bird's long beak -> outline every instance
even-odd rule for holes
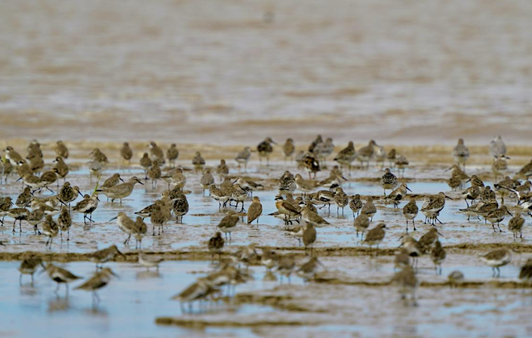
[[[141,182],[141,181],[137,179],[136,181],[142,185],[143,185],[145,184]]]
[[[83,195],[78,189],[78,193],[82,198],[83,196]]]
[[[117,219],[118,216],[116,216],[114,217],[108,221],[110,222]]]
[[[440,236],[445,238],[445,236],[441,233],[438,231],[437,230],[437,234]]]
[[[412,190],[406,186],[405,186],[408,191],[412,192]]]
[[[507,212],[510,216],[514,217],[512,216],[514,215],[507,210]]]
[[[444,194],[445,198],[452,200],[452,198],[447,195]]]
[[[124,182],[124,181],[120,176],[119,180],[122,182]]]
[[[119,275],[117,275],[114,271],[110,270],[110,273],[117,278],[120,279]]]
[[[24,178],[22,177],[20,177],[20,178],[16,180],[16,182],[20,181]]]
[[[276,145],[278,144],[275,142],[275,141],[271,140],[271,144],[272,143]]]

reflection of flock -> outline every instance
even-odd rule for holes
[[[396,257],[396,266],[399,270],[392,280],[400,284],[403,295],[413,294],[418,284],[416,275],[418,257],[429,254],[437,272],[441,273],[441,266],[447,255],[435,227],[443,222],[438,218],[450,196],[443,192],[425,196],[422,206],[416,205],[416,195],[407,196],[411,189],[395,173],[402,177],[409,161],[394,149],[387,151],[373,140],[356,151],[352,141],[333,158],[340,165],[332,167],[327,178],[316,180],[317,173],[327,168],[327,160],[333,154],[335,147],[331,138],[324,140],[319,135],[306,150],[297,153],[293,139],[289,138],[281,148],[286,161],[295,159],[298,169],[308,172],[308,180],[299,173],[293,174],[287,169],[278,180],[278,194],[273,202],[277,211],[268,214],[284,221],[286,233],[298,239],[310,253],[311,258],[298,266],[292,254],[281,255],[263,248],[259,255],[254,245],[242,248],[228,260],[224,259],[224,246],[242,218],[247,215],[247,224],[259,223],[263,210],[262,202],[252,191],[265,188],[254,179],[240,174],[229,176],[229,167],[223,158],[216,168],[205,168],[205,161],[198,151],[191,162],[196,173],[201,173],[200,188],[218,203],[219,209],[226,213],[217,226],[216,233],[207,244],[213,259],[217,255],[220,262],[219,270],[200,279],[174,298],[184,302],[207,299],[221,292],[222,287],[245,282],[250,276],[240,265],[261,262],[272,276],[274,271],[289,279],[294,272],[309,280],[321,264],[314,254],[314,244],[319,236],[319,228],[330,226],[330,222],[320,215],[318,209],[336,207],[337,215],[349,206],[354,216],[354,229],[362,244],[377,248],[386,236],[386,222],[379,221],[377,225],[370,227],[377,210],[373,200],[382,200],[398,209],[403,200],[408,200],[402,209],[406,224],[406,232],[401,238],[401,249]],[[48,237],[45,245],[51,251],[53,238],[66,232],[66,241],[70,241],[71,211],[84,214],[84,224],[93,223],[92,214],[97,210],[101,193],[112,203],[116,200],[122,203],[142,180],[134,176],[124,181],[117,172],[99,185],[102,172],[109,162],[107,156],[97,148],[90,153],[91,160],[88,165],[91,183],[94,176],[98,181],[91,194],[82,194],[80,188],[67,182],[69,152],[64,142],[58,141],[55,147],[56,156],[53,168],[46,171],[42,151],[37,141],[31,141],[25,159],[9,145],[1,162],[2,181],[6,183],[13,172],[23,183],[23,189],[15,201],[9,196],[0,198],[0,216],[13,218],[13,233],[22,231],[23,220],[33,227],[34,233]],[[532,207],[531,182],[527,180],[532,174],[532,161],[521,169],[513,178],[506,176],[508,171],[506,148],[501,138],[497,137],[490,143],[490,153],[493,157],[492,171],[495,178],[502,177],[493,187],[486,185],[479,175],[467,175],[465,169],[470,153],[463,140],[459,140],[452,153],[455,163],[450,169],[451,173],[448,184],[452,191],[461,191],[467,207],[459,210],[468,217],[483,219],[491,224],[494,232],[503,232],[500,225],[506,217],[511,216],[508,227],[515,239],[522,238],[522,231],[525,221],[521,214],[530,214]],[[141,250],[142,240],[150,232],[144,220],[149,218],[153,236],[162,236],[166,225],[174,219],[179,223],[189,211],[186,188],[187,178],[186,169],[174,166],[180,154],[174,143],[165,153],[154,141],[140,159],[146,180],[151,180],[152,190],[156,190],[158,180],[166,181],[167,187],[160,198],[136,213],[135,219],[120,211],[115,218],[119,229],[127,235],[123,245],[129,245],[132,236],[136,239],[136,249]],[[384,197],[374,196],[347,195],[341,185],[348,180],[343,171],[347,169],[350,174],[355,160],[359,161],[358,168],[365,169],[373,162],[385,171],[378,181],[384,192]],[[50,277],[59,284],[67,284],[79,278],[52,263],[45,264],[36,257],[30,257],[21,264],[20,273],[31,274],[42,265]],[[257,153],[262,167],[263,159],[267,167],[276,144],[271,138],[267,138],[254,149],[246,147],[235,156],[239,172],[246,169],[252,154]],[[499,275],[499,268],[511,262],[512,250],[501,248],[480,257],[482,261],[493,268],[494,275]],[[94,292],[108,283],[113,275],[112,270],[102,268],[78,288]],[[410,222],[415,232],[419,210],[433,227],[417,240],[408,233]],[[133,152],[128,143],[124,143],[120,151],[121,158],[129,164],[133,158]],[[455,271],[448,276],[454,286],[463,279],[463,274]],[[145,256],[138,259],[145,266],[155,266],[159,263]],[[122,254],[113,245],[107,250],[117,250],[101,261],[112,260],[115,254]],[[530,276],[528,262],[521,272],[525,278]],[[46,196],[39,194],[44,190],[52,191],[54,195]],[[58,189],[57,194],[51,189],[55,183]],[[251,202],[246,211],[245,204],[251,197]],[[216,184],[215,174],[219,176],[221,182]]]

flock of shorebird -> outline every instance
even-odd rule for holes
[[[384,193],[383,200],[397,208],[408,196],[410,190],[406,183],[399,183],[410,161],[393,149],[387,151],[373,140],[356,151],[352,141],[333,158],[338,164],[331,168],[329,176],[322,180],[316,180],[316,174],[327,168],[327,159],[333,154],[335,147],[331,138],[324,140],[319,135],[305,151],[296,152],[294,141],[289,138],[282,147],[285,161],[295,159],[298,170],[308,171],[308,179],[286,170],[278,181],[278,192],[274,201],[277,212],[269,214],[282,220],[288,233],[301,241],[311,257],[298,267],[294,254],[281,254],[264,248],[259,252],[253,244],[240,249],[226,260],[222,258],[225,243],[231,240],[231,233],[245,215],[247,224],[258,223],[264,209],[259,198],[252,191],[263,188],[262,184],[242,175],[229,176],[229,168],[223,158],[215,169],[205,168],[205,161],[198,151],[191,162],[196,172],[201,174],[199,182],[204,193],[207,189],[210,195],[227,214],[220,221],[213,237],[208,242],[208,249],[212,257],[218,256],[219,268],[210,275],[201,278],[173,298],[182,304],[204,299],[220,292],[222,286],[243,283],[249,278],[248,270],[239,267],[260,262],[267,268],[269,274],[276,272],[289,279],[293,272],[309,281],[323,265],[314,254],[313,245],[317,239],[317,229],[331,224],[316,209],[337,206],[337,214],[347,206],[352,210],[354,219],[353,225],[357,236],[361,235],[361,243],[377,248],[386,235],[386,223],[381,221],[369,230],[377,209],[373,201],[379,196],[346,195],[341,185],[348,180],[343,173],[346,168],[350,174],[355,160],[360,162],[359,168],[368,168],[373,161],[385,171],[379,181]],[[111,220],[116,220],[119,229],[126,234],[124,245],[134,236],[139,253],[139,262],[146,267],[157,267],[161,260],[141,254],[142,238],[148,235],[148,226],[144,220],[149,218],[154,236],[164,234],[164,226],[174,219],[178,222],[190,211],[185,188],[187,181],[186,169],[175,165],[180,153],[174,143],[165,153],[154,141],[148,145],[149,149],[140,159],[140,165],[144,170],[144,179],[133,176],[124,182],[118,172],[99,184],[103,169],[110,161],[100,149],[92,150],[89,163],[90,183],[95,176],[97,181],[92,194],[82,194],[79,187],[73,186],[67,181],[69,152],[64,142],[58,141],[55,147],[55,164],[51,170],[44,171],[43,153],[38,142],[34,141],[29,144],[25,159],[9,145],[5,150],[5,155],[0,163],[1,180],[5,185],[13,172],[25,188],[16,199],[9,196],[0,198],[0,214],[2,225],[6,216],[13,219],[13,232],[22,231],[23,220],[32,226],[34,233],[47,236],[46,247],[51,250],[53,238],[66,232],[66,241],[70,240],[69,230],[72,225],[72,211],[84,214],[83,223],[93,223],[92,215],[100,202],[99,195],[104,195],[112,202],[118,200],[120,204],[133,192],[135,186],[149,179],[154,190],[159,180],[166,181],[167,187],[160,199],[138,211],[134,219],[122,211]],[[452,153],[455,163],[450,169],[451,173],[448,184],[453,191],[460,190],[467,206],[459,210],[470,217],[483,218],[492,225],[494,232],[502,232],[500,224],[508,216],[512,216],[507,225],[515,239],[522,238],[522,231],[525,221],[521,214],[532,214],[531,182],[527,180],[532,174],[532,161],[525,166],[512,178],[506,176],[508,169],[506,147],[500,136],[491,141],[490,153],[493,158],[492,168],[495,178],[502,177],[492,188],[475,175],[468,176],[464,170],[470,154],[461,138]],[[406,224],[406,232],[401,237],[401,248],[395,257],[395,267],[399,270],[391,280],[398,285],[403,298],[415,304],[415,291],[419,283],[416,276],[418,257],[429,254],[437,272],[441,274],[441,265],[447,254],[439,239],[440,234],[436,226],[441,222],[438,217],[449,197],[443,191],[433,196],[426,196],[421,207],[417,206],[415,196],[411,196],[402,209]],[[124,254],[115,245],[89,255],[97,265],[97,272],[76,288],[93,292],[93,301],[98,301],[97,290],[107,285],[115,273],[109,268],[103,268],[102,264]],[[23,261],[19,269],[21,274],[32,275],[42,266],[50,278],[58,284],[68,284],[81,278],[64,269],[33,254]],[[253,152],[258,154],[261,165],[264,159],[268,167],[275,143],[271,138],[267,138],[254,149],[246,147],[235,156],[239,171],[246,169]],[[512,250],[501,248],[480,257],[498,276],[500,268],[512,260]],[[416,231],[415,220],[420,210],[431,228],[417,240],[409,234],[409,223]],[[129,164],[134,154],[128,143],[124,143],[120,151],[121,158]],[[521,278],[532,279],[532,261],[528,261],[521,271]],[[454,271],[448,276],[452,286],[465,278],[460,271]],[[216,184],[214,175],[219,175],[223,183]],[[44,190],[52,191],[53,195],[39,194]],[[58,188],[56,194],[51,188],[55,182]],[[508,204],[509,199],[516,202],[511,208]],[[245,204],[251,197],[251,202],[246,211]],[[466,182],[471,185],[464,189]],[[296,191],[302,193],[294,197]]]

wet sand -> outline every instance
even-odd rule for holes
[[[394,144],[452,144],[459,136],[474,144],[485,144],[498,133],[511,143],[518,144],[527,139],[532,125],[531,116],[532,28],[532,8],[528,0],[502,2],[494,0],[446,1],[432,0],[419,3],[408,0],[389,1],[333,0],[244,2],[236,0],[181,1],[163,0],[155,4],[138,1],[120,3],[53,0],[40,4],[23,0],[0,2],[0,67],[3,81],[0,87],[0,133],[6,138],[36,138],[40,140],[152,140],[172,142],[243,144],[268,136],[279,138],[289,135],[302,142],[310,142],[317,133],[333,136],[335,142],[362,141],[372,138]],[[267,13],[273,14],[271,23],[263,20]]]
[[[343,187],[348,195],[358,193],[375,197],[378,211],[371,226],[383,219],[388,225],[387,234],[378,251],[363,245],[355,235],[352,214],[347,208],[343,215],[332,206],[330,213],[326,207],[319,212],[333,225],[319,229],[314,249],[326,268],[308,285],[294,275],[291,285],[277,281],[262,282],[266,271],[257,261],[251,264],[255,280],[238,287],[235,299],[229,303],[227,297],[197,314],[182,313],[178,303],[168,300],[195,279],[212,271],[207,243],[225,212],[198,188],[200,175],[192,173],[188,151],[177,163],[186,169],[188,197],[191,208],[181,224],[169,223],[163,236],[151,236],[151,224],[142,245],[144,253],[162,257],[167,261],[161,265],[160,276],[148,274],[146,278],[153,278],[152,300],[146,300],[146,286],[140,280],[145,269],[138,265],[134,241],[129,245],[121,244],[126,237],[111,220],[119,210],[131,215],[160,196],[167,184],[160,180],[157,190],[152,190],[150,180],[143,186],[137,185],[133,193],[123,204],[107,202],[104,195],[94,215],[95,224],[83,226],[82,215],[75,214],[69,242],[55,238],[51,251],[44,248],[45,237],[33,235],[29,225],[23,222],[23,233],[12,234],[8,218],[0,234],[0,239],[5,245],[0,253],[0,266],[6,269],[4,283],[17,284],[16,262],[33,252],[86,276],[94,266],[88,262],[88,253],[117,243],[126,256],[109,265],[123,277],[102,291],[101,310],[90,311],[90,297],[76,290],[66,305],[61,295],[55,300],[52,283],[44,276],[36,276],[37,286],[27,289],[27,278],[23,290],[40,295],[38,299],[26,296],[27,301],[48,305],[48,315],[36,309],[32,312],[39,324],[54,317],[53,313],[68,313],[72,320],[87,320],[107,335],[122,332],[121,319],[126,313],[112,305],[110,294],[116,294],[125,302],[131,302],[131,292],[140,295],[135,304],[165,303],[156,311],[145,310],[139,314],[139,331],[164,336],[177,334],[286,336],[294,332],[306,336],[328,332],[343,334],[392,336],[397,335],[419,336],[474,335],[484,332],[510,333],[519,336],[528,331],[527,325],[515,325],[529,314],[529,285],[517,280],[519,267],[532,255],[530,219],[527,215],[523,241],[514,242],[503,221],[503,233],[496,233],[482,221],[468,221],[458,210],[466,205],[459,193],[450,191],[444,180],[448,177],[448,155],[431,147],[417,147],[409,153],[412,164],[401,181],[407,182],[420,203],[424,195],[445,191],[451,198],[439,217],[444,224],[439,226],[448,257],[443,266],[443,274],[437,277],[429,257],[421,257],[419,264],[419,308],[404,307],[395,288],[388,285],[393,273],[393,258],[405,229],[403,214],[382,198],[382,189],[377,182],[383,171],[373,166],[368,170],[355,169]],[[270,168],[259,167],[257,160],[251,161],[246,175],[266,187],[253,193],[263,201],[264,211],[258,226],[249,226],[243,222],[239,224],[224,252],[223,257],[250,243],[256,243],[259,248],[271,248],[281,253],[293,253],[299,262],[304,262],[309,256],[295,238],[286,235],[282,221],[266,215],[276,210],[272,202],[277,192],[276,180],[287,169],[297,173],[294,162],[284,164],[276,152]],[[85,192],[93,191],[96,182],[89,183],[85,164],[88,153],[97,143],[72,144],[73,168],[67,179]],[[514,249],[513,263],[501,269],[501,278],[493,278],[491,269],[478,260],[477,256],[501,247]],[[117,157],[118,144],[108,144],[102,147],[112,162],[105,170],[103,179],[118,171],[125,178],[144,175],[138,165],[124,166]],[[480,174],[488,184],[494,177],[489,171],[487,149],[480,147],[468,172]],[[198,147],[205,151],[208,166],[215,167],[221,158],[232,153],[233,147]],[[455,290],[450,290],[445,275],[456,269],[463,271],[467,280]],[[9,183],[0,187],[2,194],[16,197],[22,186],[11,177]],[[528,162],[528,148],[519,148],[512,160],[518,163]],[[418,215],[416,238],[430,228]],[[231,178],[239,174],[232,157],[227,156]],[[16,324],[10,324],[14,336],[22,336]],[[51,158],[50,145],[44,145],[45,158]],[[318,172],[318,179],[326,178],[328,172]],[[510,174],[515,173],[521,165],[512,165]],[[142,144],[138,144],[135,153],[142,153]],[[101,311],[106,316],[105,324],[100,321]],[[426,159],[428,153],[433,157],[428,164]],[[500,318],[496,323],[489,318]],[[17,294],[9,302],[16,301]]]

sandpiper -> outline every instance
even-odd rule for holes
[[[509,211],[507,207],[503,205],[497,209],[490,212],[485,215],[486,220],[490,222],[492,225],[494,232],[496,232],[495,225],[496,223],[500,232],[502,232],[501,228],[500,230],[500,222],[502,222],[506,216],[507,215],[513,216]]]
[[[144,169],[145,173],[145,180],[149,179],[148,178],[147,174],[149,169],[152,165],[152,161],[149,156],[148,153],[144,153],[141,159],[140,160],[140,164],[143,169]]]
[[[170,165],[170,167],[174,167],[177,160],[179,156],[179,151],[177,148],[176,144],[171,144],[170,148],[167,150],[166,155]]]
[[[316,139],[310,143],[308,150],[310,153],[314,153],[315,152],[315,148],[320,144],[323,143],[323,140],[321,135],[317,135]]]
[[[117,216],[109,220],[110,221],[117,220],[118,227],[120,230],[128,235],[129,236],[125,239],[124,244],[128,243],[132,235],[135,233],[136,227],[135,221],[134,221],[123,212],[119,212]]]
[[[337,187],[335,191],[334,198],[334,200],[337,206],[337,215],[340,207],[342,210],[342,216],[344,213],[344,208],[348,205],[349,201],[349,197],[348,196],[341,187]]]
[[[58,176],[58,177],[63,179],[64,181],[69,172],[69,168],[67,164],[64,161],[62,157],[57,157],[54,162],[56,162],[55,166],[54,166],[53,170]]]
[[[166,207],[162,204],[155,204],[153,209],[151,212],[150,217],[150,221],[152,225],[153,229],[152,230],[152,234],[155,235],[155,228],[157,227],[158,231],[157,235],[160,235],[162,231],[163,233],[164,231],[164,224],[170,220],[169,210],[167,211]]]
[[[59,195],[59,199],[62,203],[66,205],[70,205],[70,203],[74,202],[78,196],[79,195],[83,197],[79,189],[80,188],[76,186],[72,187],[69,182],[65,182],[63,186],[61,188],[58,195]]]
[[[393,148],[387,153],[386,157],[389,163],[390,167],[394,167],[397,155],[397,152],[395,148]]]
[[[83,196],[83,200],[77,203],[73,208],[73,210],[84,214],[84,221],[85,225],[88,218],[90,222],[93,222],[92,218],[92,214],[97,208],[99,200],[97,193],[92,196],[86,194],[86,195]]]
[[[196,173],[202,171],[204,166],[205,166],[205,161],[200,152],[196,152],[194,158],[192,159],[192,163],[195,169],[195,171]]]
[[[147,174],[149,179],[152,181],[152,190],[155,190],[157,187],[157,183],[160,178],[161,178],[162,174],[161,169],[158,163],[154,163],[150,169],[149,169]]]
[[[92,161],[94,161],[98,162],[102,165],[108,164],[109,162],[107,156],[102,152],[101,152],[99,148],[95,148],[90,154],[92,157]]]
[[[24,162],[25,162],[22,157],[18,152],[16,152],[12,146],[7,146],[5,150],[6,155],[5,156],[6,159],[10,161],[10,162],[13,166],[17,166]]]
[[[316,227],[323,227],[331,224],[328,222],[322,217],[315,212],[311,210],[309,206],[305,206],[305,207],[301,209],[301,218],[307,223],[305,224],[310,224]]]
[[[362,242],[369,245],[370,248],[375,245],[378,249],[379,244],[381,243],[385,236],[385,231],[386,225],[382,222],[370,230],[368,232],[365,239]],[[378,254],[378,251],[375,253]]]
[[[124,142],[122,147],[120,151],[120,155],[129,165],[131,158],[132,160],[133,154],[132,150],[130,147],[128,142]]]
[[[63,206],[59,215],[58,220],[59,229],[61,230],[61,241],[63,241],[62,234],[65,230],[67,233],[67,241],[69,241],[69,231],[72,224],[72,219],[69,211],[67,207]]]
[[[64,143],[60,140],[59,141],[58,140],[54,149],[58,157],[61,157],[66,159],[69,157],[69,153],[68,149]]]
[[[228,175],[229,171],[229,169],[224,159],[221,159],[219,164],[216,169],[216,174],[221,178],[222,178]]]
[[[279,191],[283,193],[295,191],[297,187],[294,176],[289,172],[291,171],[285,171],[283,175],[281,177],[279,181]]]
[[[326,163],[327,159],[333,152],[335,147],[332,138],[329,137],[323,142],[317,145],[314,150],[314,154],[315,154],[321,167],[326,168],[327,168],[327,164]]]
[[[347,165],[349,173],[351,172],[351,164],[356,158],[356,153],[354,145],[352,141],[350,141],[347,147],[343,149],[339,152],[334,160],[338,162],[341,166],[342,168]]]
[[[183,221],[183,216],[187,214],[189,210],[189,204],[187,198],[185,194],[181,192],[181,193],[177,194],[173,200],[172,206],[172,210],[176,218],[177,223],[182,223]]]
[[[384,196],[386,196],[386,190],[390,190],[395,188],[397,185],[397,177],[392,173],[391,172],[389,168],[386,168],[384,174],[381,178],[381,186],[383,187],[384,191]]]
[[[90,254],[89,255],[89,260],[92,262],[96,263],[96,269],[101,268],[103,264],[110,261],[115,259],[117,257],[115,256],[120,256],[125,260],[126,258],[124,254],[118,250],[117,246],[115,245],[111,245],[110,247],[96,251]]]
[[[507,172],[508,168],[508,164],[505,157],[498,157],[492,164],[492,170],[496,180],[498,176],[499,176],[503,177]]]
[[[374,140],[370,140],[368,145],[364,147],[360,148],[356,155],[357,158],[361,164],[362,167],[364,167],[364,163],[368,163],[367,164],[366,168],[369,168],[369,162],[373,159],[375,152],[375,146],[378,146]]]
[[[449,283],[451,287],[451,288],[455,288],[458,284],[461,284],[464,279],[464,275],[461,271],[457,270],[453,271],[448,275],[448,277]]]
[[[136,247],[137,249],[141,249],[141,245],[142,239],[146,234],[148,229],[147,226],[142,217],[138,216],[137,217],[135,222],[135,226],[133,234],[136,240]]]
[[[376,146],[375,149],[375,153],[374,157],[375,157],[376,166],[379,166],[380,163],[380,167],[381,171],[383,169],[385,164],[385,160],[387,156],[387,153],[383,146]]]
[[[221,253],[225,242],[221,235],[221,232],[217,231],[214,237],[210,238],[208,244],[208,248],[211,254],[211,262],[215,261],[214,260],[214,255],[217,254],[220,261],[221,259]]]
[[[304,180],[300,174],[296,174],[295,178],[295,182],[298,189],[302,191],[303,193],[307,193],[313,191],[317,186],[317,182],[313,180]]]
[[[490,143],[490,154],[495,158],[505,157],[506,153],[506,146],[500,135],[499,135],[493,139]]]
[[[506,265],[510,262],[512,258],[512,254],[509,249],[503,248],[504,249],[499,249],[492,251],[485,255],[479,257],[479,259],[488,265],[492,267],[493,272],[493,276],[500,277],[500,267]]]
[[[239,170],[242,163],[244,166],[244,170],[247,171],[247,163],[249,160],[251,156],[251,151],[250,147],[245,147],[242,151],[238,152],[235,158],[235,160],[238,164]]]
[[[290,282],[290,276],[296,267],[295,260],[294,256],[291,254],[288,254],[281,256],[278,261],[277,270],[280,273],[281,277],[281,284],[282,282],[282,276],[283,276],[287,277],[289,284]]]
[[[275,251],[267,249],[268,248],[263,248],[262,251],[261,260],[261,264],[265,266],[268,271],[269,271],[277,265],[278,261],[278,257]]]
[[[408,256],[412,258],[413,262],[412,267],[417,270],[418,258],[422,255],[423,251],[422,248],[419,242],[415,240],[415,239],[408,235],[405,235],[401,236],[401,247],[407,252]]]
[[[59,228],[58,224],[54,221],[51,215],[47,215],[44,222],[43,223],[42,228],[42,232],[46,237],[47,235],[48,239],[45,245],[47,248],[51,249],[53,238],[57,236],[59,232]]]
[[[435,243],[435,244],[434,248],[431,253],[431,259],[435,265],[436,272],[441,275],[442,271],[441,265],[443,261],[446,257],[446,252],[444,248],[442,247],[441,243],[438,239]]]
[[[307,282],[312,279],[313,279],[317,272],[320,267],[323,267],[323,265],[318,259],[316,256],[312,256],[306,263],[302,264],[296,272],[297,275],[304,279],[305,282]]]
[[[117,185],[121,182],[123,182],[122,178],[121,178],[119,173],[115,173],[110,177],[104,181],[104,182],[101,186],[101,188],[109,188]]]
[[[164,153],[162,149],[154,142],[153,141],[148,144],[148,145],[152,162],[156,162],[160,164],[161,166],[164,162]]]
[[[106,267],[96,272],[86,281],[80,285],[75,288],[76,289],[88,291],[92,292],[92,298],[93,306],[100,301],[99,297],[96,291],[106,286],[107,286],[110,281],[112,276],[118,277],[111,269]]]
[[[37,207],[32,210],[28,216],[27,220],[29,224],[34,226],[34,235],[41,234],[41,233],[38,229],[38,225],[41,224],[43,219],[45,215],[44,209],[41,207]]]
[[[366,198],[366,202],[362,207],[360,211],[360,213],[363,213],[367,215],[371,220],[372,222],[374,215],[375,215],[377,211],[376,207],[373,202],[373,198],[371,196],[367,196]]]
[[[363,206],[363,203],[359,194],[356,194],[352,196],[351,195],[351,199],[349,203],[349,206],[353,213],[353,217],[355,217],[355,213],[357,216],[359,212]]]
[[[208,167],[204,172],[200,180],[200,184],[202,187],[202,191],[204,196],[205,194],[205,190],[209,188],[211,185],[215,184],[215,180],[213,175],[212,174],[210,169]]]
[[[530,283],[530,282],[532,279],[532,259],[529,258],[523,266],[521,267],[519,275],[519,279],[521,279]]]
[[[98,189],[95,191],[101,192],[108,197],[111,198],[111,202],[114,202],[115,199],[119,199],[122,205],[122,199],[128,197],[132,193],[134,186],[138,183],[143,184],[135,175],[128,180],[130,181],[114,186],[114,187]]]
[[[406,222],[406,231],[408,234],[408,223],[411,219],[414,230],[415,231],[416,231],[415,224],[415,217],[417,216],[419,209],[416,204],[416,201],[414,197],[411,197],[409,202],[403,207],[403,214],[405,218]]]
[[[367,231],[368,227],[369,229],[370,221],[368,217],[365,213],[362,213],[356,217],[353,224],[355,228],[356,232],[356,236],[358,237],[359,231],[362,235],[360,236],[362,241],[364,237],[364,233]]]
[[[441,235],[435,227],[431,227],[425,234],[420,237],[419,241],[418,241],[422,250],[422,253],[427,253],[432,252],[432,247],[438,239],[439,237],[437,236]]]
[[[321,171],[320,164],[312,153],[307,153],[303,159],[302,164],[303,168],[308,172],[309,176],[309,181],[311,178],[311,174],[313,174],[315,180],[317,172]]]
[[[431,221],[431,225],[435,225],[436,221],[442,223],[438,218],[440,212],[445,206],[446,198],[450,198],[442,192],[441,192],[434,196],[428,196],[426,200],[421,209],[421,210],[429,221]]]
[[[25,275],[30,275],[31,277],[31,284],[33,287],[34,279],[34,274],[38,268],[38,267],[42,265],[42,259],[39,257],[31,256],[28,258],[24,259],[18,269],[20,273],[19,282],[19,284],[22,284],[22,276]]]
[[[401,248],[401,250],[395,255],[394,260],[394,271],[397,269],[403,269],[404,267],[411,266],[410,256],[409,255],[407,249],[403,248]]]
[[[395,166],[396,166],[400,177],[404,177],[404,175],[405,171],[409,164],[409,162],[407,158],[405,156],[401,155],[395,160]]]
[[[138,262],[148,270],[149,270],[149,268],[155,267],[157,271],[159,268],[160,263],[164,261],[164,259],[160,257],[154,256],[148,256],[141,253],[139,253],[138,256]]]
[[[29,213],[30,213],[28,209],[24,208],[11,208],[13,209],[9,209],[6,213],[7,216],[14,219],[12,232],[15,233],[15,229],[16,221],[19,221],[19,232],[21,232],[21,225],[23,220],[27,220]]]
[[[453,150],[452,154],[455,161],[458,165],[462,165],[465,172],[465,166],[466,162],[470,156],[469,149],[465,146],[464,141],[461,137]]]
[[[273,151],[272,144],[277,144],[269,137],[268,137],[257,146],[257,150],[259,155],[260,165],[262,165],[262,158],[266,156],[267,166],[269,166],[269,157],[270,155]]]
[[[220,220],[219,225],[218,223],[217,227],[220,231],[224,232],[227,240],[228,238],[230,242],[231,240],[231,232],[234,231],[239,220],[239,216],[235,214],[231,213],[230,213]]]
[[[45,270],[50,278],[57,283],[57,287],[54,293],[58,293],[60,284],[65,284],[66,288],[66,293],[68,296],[68,291],[69,289],[68,284],[82,278],[73,274],[69,271],[55,265],[51,263],[45,265]]]
[[[514,217],[510,220],[508,224],[508,228],[513,234],[514,242],[517,237],[519,234],[519,238],[523,239],[522,231],[525,220],[524,219],[521,215],[521,211],[519,211],[515,213]]]
[[[253,201],[249,207],[247,213],[247,223],[250,224],[255,220],[257,220],[257,224],[258,224],[260,215],[262,214],[262,209],[263,211],[262,205],[258,196],[253,196]]]
[[[19,194],[16,200],[15,205],[16,205],[21,208],[26,207],[30,204],[32,197],[31,188],[28,186],[26,186],[22,192],[23,193]]]
[[[525,178],[528,180],[532,175],[532,159],[531,161],[521,168],[515,177],[518,178]]]
[[[288,158],[292,159],[292,157],[295,151],[295,148],[294,143],[292,138],[288,138],[283,146],[283,151],[285,158],[285,162]]]
[[[386,198],[387,200],[391,200],[394,204],[394,208],[398,208],[398,206],[401,200],[406,196],[408,191],[412,192],[411,191],[405,183],[402,183],[399,187],[392,191]]]

